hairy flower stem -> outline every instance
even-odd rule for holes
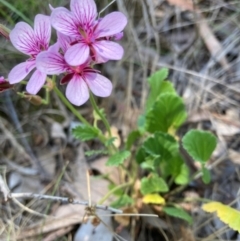
[[[61,100],[69,109],[80,121],[86,125],[91,126],[93,126],[75,109],[75,108],[65,97],[62,93],[57,87],[58,86],[54,86],[54,88],[53,88],[56,93]],[[99,129],[99,132],[98,137],[100,141],[104,144],[106,143],[107,139],[101,132]],[[110,149],[109,152],[111,151]]]
[[[54,88],[53,88],[56,93],[61,100],[69,109],[80,121],[86,125],[91,126],[91,124],[77,111],[74,107],[65,97],[62,93],[57,87],[58,86],[54,86]]]
[[[112,137],[109,123],[108,122],[104,115],[102,114],[97,105],[94,98],[92,93],[90,91],[90,101],[92,105],[93,108],[102,120],[106,128],[110,138]]]

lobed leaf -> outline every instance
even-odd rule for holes
[[[171,83],[167,81],[163,81],[167,78],[168,74],[168,69],[164,68],[154,73],[148,78],[148,82],[150,86],[150,91],[146,104],[146,111],[150,110],[151,106],[152,107],[156,100],[159,95],[165,93],[176,93],[172,83]]]
[[[187,134],[186,133],[182,140],[183,147],[194,160],[202,163],[206,163],[208,161],[217,145],[217,139],[214,135],[207,131],[194,130],[190,130]]]
[[[84,125],[80,125],[78,126],[72,130],[72,132],[75,138],[79,139],[83,141],[91,140],[97,137],[98,137],[98,130],[95,128],[91,126]]]
[[[209,202],[211,203],[204,204],[202,208],[204,211],[209,212],[211,213],[216,212],[220,220],[226,224],[231,228],[236,231],[240,232],[240,213],[238,210],[234,209],[231,207],[223,204],[219,202]]]
[[[142,194],[144,195],[152,193],[161,192],[167,192],[169,189],[166,183],[163,178],[156,176],[158,175],[153,175],[149,177],[145,177],[141,179],[141,187],[140,189]]]
[[[108,160],[106,164],[108,166],[118,166],[124,162],[131,154],[129,151],[123,151],[119,152],[111,156]]]
[[[159,131],[164,132],[168,132],[169,129],[176,129],[181,126],[186,119],[187,115],[184,104],[182,98],[172,93],[166,93],[160,95],[155,102],[152,108],[147,112],[146,117],[146,130],[152,133]]]

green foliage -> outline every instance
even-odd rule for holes
[[[153,133],[157,131],[168,132],[170,128],[172,129],[176,129],[186,120],[187,114],[185,110],[185,107],[182,98],[175,94],[169,93],[164,93],[159,96],[151,108],[146,115],[146,130],[152,133]]]
[[[154,135],[148,138],[144,141],[142,145],[139,149],[136,154],[136,159],[143,169],[147,169],[152,171],[156,171],[160,168],[162,172],[163,177],[166,177],[170,175],[173,177],[176,183],[182,183],[186,184],[188,180],[188,169],[179,153],[179,143],[169,134],[160,132],[156,132]]]
[[[80,125],[75,128],[74,128],[72,132],[75,138],[82,140],[80,141],[85,141],[94,139],[94,138],[98,137],[99,132],[98,131],[97,129],[91,126],[85,125]]]
[[[204,167],[205,163],[208,161],[217,145],[217,139],[214,135],[207,131],[194,130],[190,130],[183,138],[182,141],[184,149],[185,149],[192,158],[196,161],[200,162],[202,165],[202,175],[203,173],[202,179],[204,183],[208,184],[211,180],[211,176],[209,170]]]
[[[115,201],[111,203],[111,206],[115,208],[119,208],[126,207],[128,205],[132,205],[134,202],[134,200],[126,194],[124,194],[121,196]]]
[[[159,158],[159,164],[161,160],[166,161],[170,159],[174,156],[175,156],[178,151],[179,146],[175,139],[170,135],[166,133],[158,132],[156,132],[153,137],[149,137],[143,144],[143,147],[146,153],[153,156],[158,156]]]
[[[147,111],[150,110],[158,96],[163,93],[176,93],[174,88],[171,82],[165,81],[163,81],[167,78],[168,74],[168,69],[164,68],[158,71],[157,71],[149,77],[148,82],[150,86],[150,92],[147,101],[146,105],[146,109]]]
[[[186,221],[190,224],[192,224],[192,218],[187,212],[180,208],[172,207],[164,207],[163,210],[164,212],[170,216],[171,216],[182,219]]]
[[[202,175],[203,173],[202,179],[205,184],[206,184],[210,183],[211,179],[211,174],[209,170],[203,166],[202,167]]]
[[[102,154],[106,154],[104,155],[108,154],[108,151],[106,150],[92,150],[90,151],[86,151],[85,154],[86,156],[90,156]]]
[[[144,195],[152,193],[161,192],[167,192],[169,190],[167,185],[165,181],[160,177],[156,175],[152,175],[149,177],[145,177],[141,179],[141,189],[140,189],[142,194]]]
[[[111,156],[108,160],[106,164],[108,166],[118,166],[124,162],[131,154],[129,151],[123,151],[119,152]]]
[[[135,130],[131,132],[130,132],[129,136],[128,134],[127,140],[125,145],[125,149],[130,150],[135,141],[141,136],[141,134],[139,130]]]
[[[217,138],[212,134],[210,132],[197,130],[191,130],[183,137],[182,141],[184,149],[188,152],[188,153],[194,160],[202,163],[206,163],[209,159],[217,145]]]
[[[146,120],[145,115],[140,115],[138,118],[137,123],[138,129],[140,133],[144,133],[145,131],[145,122]]]
[[[107,147],[113,145],[115,140],[118,139],[116,137],[113,137],[109,138],[105,143],[106,148]]]
[[[175,180],[174,180],[176,184],[182,185],[186,185],[189,181],[189,170],[186,164],[184,163],[183,163],[180,168],[180,170],[178,174],[175,178]]]

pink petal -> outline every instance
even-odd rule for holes
[[[39,71],[48,75],[55,75],[62,73],[66,71],[68,66],[67,65],[65,61],[63,56],[57,52],[49,51],[44,51],[37,56],[36,61],[36,66]]]
[[[122,47],[122,46],[117,43],[111,41],[107,41],[103,40],[102,41],[98,41],[93,44],[93,47],[95,51],[95,54],[96,62],[100,63],[102,62],[106,62],[106,60],[119,60],[123,57],[124,51]]]
[[[58,31],[68,36],[78,37],[80,34],[77,27],[73,17],[72,13],[65,8],[61,7],[58,7],[53,10],[50,18],[52,26]]]
[[[51,28],[50,17],[45,15],[39,14],[37,14],[34,21],[34,29],[35,35],[37,39],[39,42],[41,48],[41,50],[43,46],[45,50],[47,49],[50,41],[51,35]]]
[[[76,42],[76,38],[71,37],[63,34],[58,31],[57,32],[57,42],[58,42],[61,49],[62,49],[62,50],[64,54],[71,45],[71,43]]]
[[[95,30],[96,38],[111,36],[116,34],[122,31],[126,25],[127,23],[127,19],[125,16],[125,15],[120,12],[113,12],[103,17],[105,18],[101,19],[97,26]]]
[[[87,85],[82,78],[78,75],[74,75],[73,77],[68,84],[66,90],[66,96],[71,103],[75,105],[79,106],[85,103],[89,98],[89,91]]]
[[[82,43],[78,43],[74,45],[67,49],[66,53],[65,53],[64,57],[67,63],[72,66],[77,66],[83,64],[88,58],[90,53],[90,49],[88,45]]]
[[[10,84],[14,84],[19,82],[25,78],[30,72],[32,70],[36,67],[36,65],[35,61],[27,61],[22,63],[21,63],[15,66],[10,72],[8,76],[8,79]]]
[[[99,74],[95,73],[86,73],[85,76],[85,80],[87,83],[91,91],[97,96],[102,97],[106,97],[110,95],[112,91],[112,84],[110,80],[103,76]]]
[[[20,23],[17,23],[13,30],[10,33],[10,39],[14,47],[20,51],[21,52],[28,55],[37,54],[39,51],[38,45],[37,43],[33,29],[27,23],[23,22],[18,22]]]
[[[73,13],[79,25],[86,25],[89,27],[97,17],[97,9],[94,0],[71,0],[70,7],[70,8]]]
[[[27,92],[34,95],[37,94],[44,84],[46,79],[47,75],[37,70],[36,70],[31,77],[27,84],[26,88]]]

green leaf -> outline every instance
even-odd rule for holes
[[[163,81],[167,78],[168,74],[168,69],[164,68],[156,72],[149,77],[148,82],[150,86],[150,92],[147,100],[146,107],[147,112],[153,105],[159,95],[165,93],[176,93],[172,83],[171,83],[167,81]]]
[[[176,217],[182,219],[186,221],[190,224],[192,223],[192,218],[187,212],[180,208],[172,207],[163,207],[163,211],[170,216]]]
[[[101,118],[95,110],[93,110],[93,117],[95,121],[97,121],[101,120]],[[105,111],[102,107],[100,110],[99,108],[100,113],[105,117],[106,117]]]
[[[112,194],[116,196],[120,196],[124,195],[124,190],[122,189],[118,189]],[[108,189],[111,190],[117,187],[118,186],[112,183],[111,182],[108,186]]]
[[[106,150],[92,150],[90,151],[86,151],[85,154],[87,156],[97,155],[102,154],[108,154],[108,151]]]
[[[72,130],[74,137],[83,141],[91,140],[97,137],[98,137],[98,131],[99,133],[98,129],[95,128],[91,126],[84,125],[80,125],[78,126]]]
[[[202,179],[205,184],[209,184],[211,180],[211,174],[209,170],[203,166],[202,169],[202,175],[203,173]]]
[[[130,150],[133,144],[141,135],[140,131],[139,130],[135,130],[131,132],[130,133],[127,138],[126,145],[125,143],[125,148],[128,150]]]
[[[156,132],[153,137],[149,137],[143,144],[143,147],[146,153],[150,155],[155,157],[157,156],[159,157],[159,161],[164,160],[166,161],[169,160],[178,153],[179,145],[177,141],[170,135],[166,133],[158,132]]]
[[[144,162],[142,162],[140,166],[141,166],[142,169],[146,169],[148,170],[155,171],[157,167],[158,169],[159,165],[160,156],[156,155],[154,156],[148,156],[146,157]]]
[[[187,115],[184,104],[182,98],[178,96],[175,94],[170,93],[166,93],[160,95],[155,102],[152,108],[150,109],[146,115],[146,130],[150,132],[151,133],[153,133],[157,131],[168,132],[169,129],[177,129],[186,119]]]
[[[179,155],[179,151],[177,148],[176,153],[177,154],[172,155],[172,158],[168,160],[167,161],[165,164],[164,173],[166,177],[170,175],[173,175],[171,176],[175,177],[180,174],[181,170],[181,166],[182,166],[184,162],[180,154]]]
[[[145,131],[145,123],[146,119],[145,115],[141,115],[138,117],[137,124],[138,128],[140,132],[140,133],[144,133]]]
[[[116,137],[112,137],[110,138],[106,141],[105,146],[107,147],[113,144],[114,142],[117,138]]]
[[[143,147],[142,145],[138,150],[137,149],[136,155],[135,157],[138,164],[140,164],[146,161],[147,156],[148,156],[146,152]]]
[[[210,132],[197,130],[191,130],[183,137],[182,141],[184,149],[185,149],[192,158],[196,161],[203,163],[207,162],[211,156],[217,144],[217,138],[212,134]]]
[[[141,179],[141,193],[144,195],[152,193],[161,192],[167,192],[169,190],[167,185],[165,181],[160,177],[157,176],[157,175],[153,175],[149,177],[145,177]]]
[[[123,151],[119,152],[111,156],[108,160],[106,164],[108,166],[118,166],[124,162],[131,154],[129,151]]]
[[[115,201],[111,203],[111,207],[118,208],[124,207],[128,205],[130,205],[134,203],[134,200],[126,194],[124,194]]]
[[[179,173],[175,178],[175,180],[174,180],[176,184],[183,185],[187,184],[189,181],[189,170],[186,164],[185,163],[181,165],[181,168]]]

